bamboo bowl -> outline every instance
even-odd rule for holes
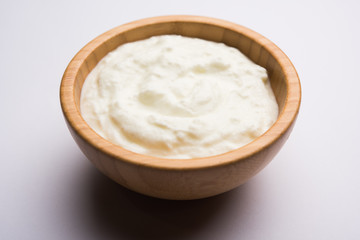
[[[288,138],[296,119],[299,110],[301,98],[301,89],[299,79],[295,69],[285,54],[274,44],[266,38],[255,32],[239,25],[225,21],[211,18],[192,16],[163,16],[136,21],[115,28],[97,37],[80,50],[69,64],[63,76],[60,91],[60,97],[63,113],[69,129],[74,139],[82,151],[93,164],[103,173],[118,183],[127,188],[140,193],[158,198],[183,200],[204,198],[222,193],[239,186],[257,173],[267,165],[277,153]],[[265,133],[250,143],[238,149],[219,155],[209,157],[190,159],[166,159],[147,156],[131,152],[104,139],[94,132],[81,117],[79,110],[80,95],[83,83],[89,73],[94,67],[106,54],[122,44],[163,34],[176,34],[191,37],[195,37],[218,42],[237,48],[253,61],[267,69],[271,83],[279,108],[279,116],[274,125]]]

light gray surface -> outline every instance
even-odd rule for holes
[[[359,15],[360,5],[358,1],[270,1],[139,1],[53,1],[0,1],[0,47],[1,59],[0,112],[1,116],[0,133],[1,154],[0,183],[0,239],[146,239],[150,237],[159,239],[360,239],[360,173],[360,127],[359,62],[360,48]],[[123,23],[147,17],[172,14],[187,14],[217,17],[244,25],[264,35],[277,44],[291,59],[298,71],[302,82],[303,98],[300,115],[292,135],[282,150],[262,172],[240,188],[213,198],[195,201],[176,202],[153,199],[130,192],[115,184],[103,176],[86,160],[73,141],[65,125],[61,112],[58,94],[61,77],[69,61],[82,46],[101,33]]]

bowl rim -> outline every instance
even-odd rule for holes
[[[287,56],[272,42],[258,33],[243,26],[224,20],[208,17],[184,15],[170,15],[142,19],[118,26],[98,36],[83,47],[72,59],[64,72],[60,88],[60,101],[64,117],[73,130],[85,141],[91,145],[96,149],[114,158],[127,163],[145,167],[166,170],[193,170],[216,167],[231,164],[238,161],[241,161],[267,148],[279,139],[291,126],[295,120],[300,107],[301,97],[301,87],[298,75],[293,65]],[[130,30],[148,25],[168,22],[192,22],[213,25],[233,31],[241,33],[256,42],[270,53],[279,64],[284,74],[288,91],[286,97],[284,106],[275,123],[262,135],[246,145],[222,154],[206,157],[187,159],[170,159],[150,156],[137,153],[131,151],[114,144],[98,135],[85,121],[78,110],[75,100],[75,80],[79,70],[85,60],[92,52],[104,42],[117,35]]]

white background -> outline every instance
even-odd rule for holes
[[[180,1],[47,1],[2,1],[0,3],[0,158],[0,239],[6,240],[11,239],[150,239],[260,239],[360,239],[360,106],[360,80],[359,76],[360,50],[359,1],[344,0],[334,1],[231,1],[227,0],[207,1],[184,0]],[[228,20],[248,27],[264,35],[280,47],[290,57],[298,72],[302,82],[303,98],[297,123],[292,134],[282,150],[263,171],[244,185],[226,194],[203,200],[179,202],[154,199],[125,190],[99,173],[82,154],[72,139],[65,125],[59,102],[59,87],[62,75],[68,63],[80,48],[98,35],[120,24],[147,17],[172,14],[185,14],[209,16]]]

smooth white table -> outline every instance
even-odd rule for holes
[[[185,0],[176,2],[164,1],[113,1],[0,1],[0,69],[0,143],[1,153],[0,182],[0,239],[77,239],[188,239],[204,240],[251,239],[338,239],[355,240],[360,239],[360,97],[359,58],[360,54],[359,1],[300,1],[296,3],[289,1],[195,1]],[[93,38],[111,28],[127,22],[147,17],[172,14],[185,14],[210,16],[227,20],[246,26],[264,35],[277,44],[292,59],[302,81],[303,95],[301,110],[295,129],[283,149],[263,171],[244,185],[226,194],[203,200],[179,202],[154,199],[128,191],[103,176],[86,160],[73,141],[65,125],[59,102],[59,87],[62,74],[68,63],[78,50]]]

